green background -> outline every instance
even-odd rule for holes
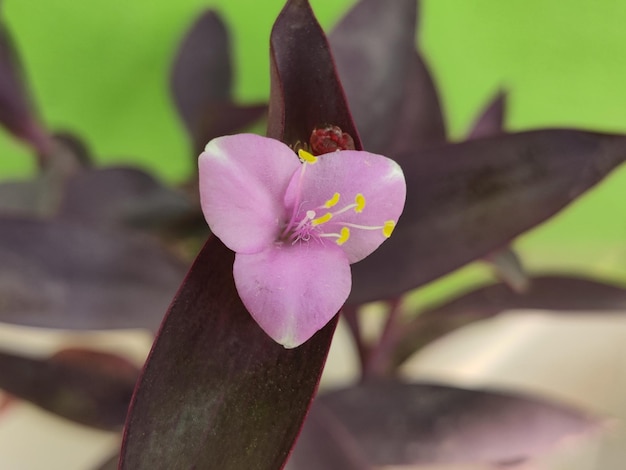
[[[184,131],[174,111],[168,88],[168,71],[178,43],[195,16],[205,8],[217,8],[231,29],[237,72],[235,95],[242,102],[265,100],[268,95],[268,37],[273,21],[283,5],[283,0],[181,0],[165,2],[115,0],[80,2],[73,0],[7,0],[2,4],[6,21],[19,48],[35,101],[45,123],[53,129],[69,129],[84,137],[102,164],[129,162],[151,169],[168,182],[182,181],[194,165]],[[418,40],[438,83],[452,138],[461,138],[480,109],[500,87],[509,91],[508,129],[519,130],[537,127],[571,126],[626,133],[626,2],[569,0],[471,0],[427,0],[422,2]],[[565,269],[615,280],[626,280],[626,221],[625,200],[626,168],[622,170],[554,219],[523,237],[516,243],[529,269]],[[3,134],[0,138],[0,178],[22,178],[32,173],[34,162],[27,150]],[[325,29],[330,28],[354,1],[338,0],[311,0],[312,5]],[[489,276],[485,267],[474,265],[425,291],[428,298],[448,292],[451,286]]]

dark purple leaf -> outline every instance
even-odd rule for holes
[[[125,359],[111,354],[80,349],[67,349],[48,359],[36,359],[23,357],[0,351],[0,388],[15,396],[33,403],[41,408],[78,423],[102,429],[117,430],[122,428],[139,370]]]
[[[324,405],[325,414],[331,414],[341,424],[357,444],[359,449],[373,466],[438,463],[484,463],[501,464],[524,461],[548,450],[564,438],[589,433],[599,428],[600,420],[575,409],[538,399],[496,392],[464,390],[445,386],[386,382],[365,384],[323,395],[317,399]],[[307,456],[323,458],[326,444],[325,439],[318,440],[305,423],[301,440],[308,440],[311,447],[317,444],[316,452],[309,448]],[[298,462],[300,450],[298,444],[294,450],[293,460]],[[309,465],[301,468],[327,468],[323,466]]]
[[[138,169],[127,167],[96,169],[83,171],[68,180],[59,211],[60,218],[102,228],[130,228],[148,230],[166,230],[175,226],[199,213],[199,208],[193,205],[187,197],[181,192],[165,187],[152,176]]]
[[[388,121],[394,123],[394,133],[386,152],[400,163],[404,168],[405,162],[402,157],[411,157],[415,149],[440,144],[446,142],[446,131],[445,122],[439,97],[436,87],[427,65],[419,53],[415,52],[409,63],[407,79],[404,86],[403,99],[396,115],[392,114]],[[393,116],[398,116],[394,122]]]
[[[103,233],[59,221],[4,217],[0,221],[0,321],[30,326],[73,329],[147,328],[155,331],[184,273],[183,265],[150,240],[111,233]]]
[[[445,141],[445,129],[438,96],[431,76],[424,62],[415,49],[416,0],[398,0],[391,2],[384,0],[361,0],[348,13],[329,36],[338,70],[365,148],[369,151],[395,156],[417,147]]]
[[[407,201],[404,212],[392,237],[369,257],[353,266],[353,288],[350,301],[354,303],[394,297],[507,245],[514,237],[546,220],[601,180],[626,158],[626,139],[622,136],[570,130],[539,130],[499,136],[426,149],[405,168],[407,183]]]
[[[444,304],[421,313],[402,329],[401,338],[395,352],[396,365],[400,364],[422,347],[438,338],[470,323],[488,318],[509,310],[518,309],[535,309],[562,312],[618,311],[626,312],[626,289],[589,279],[560,276],[541,276],[530,278],[528,289],[523,293],[517,293],[506,284],[502,283],[481,287]]]
[[[121,468],[137,470],[159,468],[218,468],[222,470],[251,468],[273,470],[281,468],[295,438],[317,384],[335,326],[334,321],[299,348],[288,350],[273,342],[254,322],[237,295],[232,276],[233,253],[224,247],[218,239],[212,237],[200,253],[167,314],[146,365],[132,404],[122,451]]]
[[[337,126],[352,137],[357,150],[362,149],[358,134],[351,117],[343,90],[337,76],[327,39],[312,12],[308,0],[289,0],[275,23],[270,40],[271,50],[270,68],[272,84],[270,92],[270,104],[267,136],[279,139],[293,146],[308,144],[312,130],[329,125]]]
[[[266,111],[266,105],[245,106],[241,107],[234,104],[232,100],[232,67],[230,53],[230,43],[226,27],[218,15],[212,11],[206,11],[194,23],[181,44],[174,62],[171,78],[171,87],[176,105],[192,140],[196,154],[200,152],[209,140],[218,136],[232,133],[250,124],[261,117]]]
[[[8,214],[23,215],[39,215],[44,212],[45,202],[44,192],[45,186],[40,178],[26,181],[6,181],[0,182],[0,213],[4,215]]]
[[[312,405],[301,433],[296,444],[295,449],[287,463],[285,470],[371,470],[371,466],[367,462],[365,454],[345,427],[320,401],[316,400]]]
[[[511,247],[505,247],[487,255],[484,260],[490,264],[494,270],[497,277],[507,283],[516,291],[521,292],[528,287],[528,277],[523,268],[521,261],[518,256]],[[494,136],[504,132],[504,123],[506,107],[506,92],[500,91],[493,99],[478,117],[471,130],[467,140],[472,140],[478,138]]]
[[[53,135],[49,144],[48,153],[42,157],[42,164],[39,172],[32,180],[18,181],[8,181],[0,182],[0,214],[6,214],[40,216],[51,216],[56,213],[66,187],[66,181],[72,176],[89,166],[91,158],[85,145],[75,136],[69,133],[59,133]]]
[[[289,351],[270,340],[251,318],[238,297],[232,276],[233,253],[214,238],[209,240],[198,256],[163,322],[131,405],[120,461],[120,469],[185,468],[200,468],[276,470],[282,468],[297,435],[317,385],[337,321],[337,317],[302,346]],[[275,23],[272,35],[272,96],[267,135],[293,145],[307,141],[314,127],[324,123],[331,123],[356,136],[330,57],[326,40],[306,0],[289,0]]]
[[[504,91],[500,91],[496,95],[478,118],[472,127],[467,139],[470,140],[486,137],[490,137],[502,133],[504,130],[504,120],[506,112],[506,100],[507,96]]]
[[[40,126],[32,108],[26,87],[18,57],[9,33],[2,20],[0,24],[0,123],[5,127],[16,137],[28,143],[40,154],[45,155],[50,150],[51,142],[44,129]]]

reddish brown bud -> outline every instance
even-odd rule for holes
[[[313,155],[320,155],[333,152],[339,150],[355,150],[354,139],[348,134],[344,132],[337,126],[328,125],[323,127],[314,129],[310,138],[310,145]]]

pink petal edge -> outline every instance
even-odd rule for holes
[[[329,211],[335,211],[353,202],[358,192],[365,196],[366,204],[362,213],[357,213],[351,210],[341,215],[341,221],[368,226],[381,226],[390,219],[397,223],[404,207],[406,196],[406,182],[401,168],[395,161],[384,156],[362,151],[348,151],[330,153],[319,156],[317,162],[309,166],[306,170],[301,189],[301,211],[313,210],[322,205],[337,192],[341,195],[339,203]],[[370,254],[387,239],[380,230],[369,230],[351,229],[350,239],[341,247],[346,253],[351,264],[361,260]],[[285,195],[285,206],[290,209],[295,205],[299,174],[295,172]],[[332,228],[330,223],[323,227],[324,231],[339,231],[342,225],[336,224]]]
[[[344,252],[337,246],[322,246],[315,243],[290,245],[274,245],[268,249],[255,254],[243,254],[237,253],[233,270],[236,287],[245,306],[262,329],[275,341],[287,348],[294,348],[305,342],[327,323],[341,309],[351,290],[351,273],[348,260]]]
[[[206,220],[213,233],[227,246],[232,250],[239,253],[254,253],[264,249],[276,240],[284,222],[285,212],[283,198],[288,184],[294,172],[300,168],[301,164],[294,152],[286,145],[277,140],[252,134],[240,134],[216,138],[209,142],[199,158],[199,181],[201,205]]]

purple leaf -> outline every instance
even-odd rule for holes
[[[385,382],[366,384],[322,395],[318,399],[324,407],[325,415],[331,414],[357,445],[353,449],[362,453],[373,466],[437,463],[480,463],[503,464],[524,461],[547,451],[564,438],[589,433],[599,428],[600,420],[575,409],[538,399],[496,392],[464,390],[445,386]],[[301,450],[298,443],[294,450],[293,461],[299,463],[302,451],[313,459],[324,459],[327,442],[324,436],[320,439],[315,428],[311,429],[305,424],[301,438],[308,448]],[[294,470],[327,467],[309,461],[308,466],[294,466]]]
[[[507,283],[516,291],[521,292],[527,288],[529,282],[528,277],[523,268],[521,261],[518,256],[511,247],[505,247],[487,255],[484,260],[489,263],[495,272],[496,276]],[[471,130],[467,140],[472,140],[478,138],[494,136],[504,132],[504,123],[506,107],[506,92],[500,91],[478,117]]]
[[[150,355],[132,403],[122,450],[121,469],[135,470],[161,468],[279,469],[288,454],[317,384],[335,326],[334,321],[299,348],[288,350],[272,341],[255,323],[238,298],[232,276],[233,253],[224,247],[218,239],[212,237],[200,253],[172,304]]]
[[[199,214],[199,208],[194,206],[184,194],[164,186],[150,175],[138,169],[127,167],[96,169],[83,171],[68,180],[59,210],[59,217],[66,220],[82,223],[93,227],[118,229],[123,228],[150,230],[164,230],[171,229]]]
[[[0,321],[30,326],[73,329],[148,328],[155,331],[184,273],[183,265],[150,240],[113,233],[101,233],[85,227],[76,226],[59,221],[3,217],[0,221]]]
[[[157,337],[131,405],[120,461],[120,469],[185,468],[200,468],[276,470],[282,468],[303,420],[318,382],[337,321],[337,317],[299,348],[288,350],[273,342],[257,325],[243,306],[236,292],[232,275],[234,254],[213,237],[202,249],[174,301]],[[337,81],[325,37],[305,0],[290,0],[281,13],[272,31],[272,87],[268,135],[290,145],[307,141],[315,126],[326,123],[337,125],[357,139],[340,85]]]
[[[12,395],[28,401],[48,411],[81,424],[106,430],[119,430],[124,422],[127,410],[139,371],[136,367],[121,357],[110,354],[81,349],[65,349],[48,359],[37,359],[22,357],[0,351],[0,388]]]
[[[338,70],[354,115],[357,128],[361,134],[365,149],[395,157],[403,152],[422,146],[445,141],[445,130],[438,96],[431,76],[424,62],[415,49],[416,10],[416,0],[399,0],[392,2],[384,0],[361,0],[340,22],[329,37]]]
[[[201,152],[205,144],[214,137],[232,133],[250,124],[260,118],[266,111],[266,105],[238,106],[232,102],[232,67],[230,53],[230,42],[226,27],[218,15],[212,11],[206,11],[197,20],[188,32],[181,44],[174,62],[171,77],[171,87],[176,105],[194,145],[195,156]]]
[[[270,68],[272,85],[270,92],[270,104],[267,136],[281,140],[289,145],[300,146],[308,142],[314,129],[332,125],[337,126],[352,137],[357,151],[362,149],[358,134],[351,117],[342,87],[338,79],[327,40],[319,24],[313,15],[308,0],[289,0],[276,21],[270,38],[271,52]]]
[[[51,147],[51,141],[45,130],[41,127],[32,109],[18,57],[9,33],[2,20],[0,24],[0,123],[16,137],[31,145],[39,154],[47,154]]]
[[[371,470],[372,468],[367,462],[365,454],[356,441],[346,428],[336,417],[320,400],[316,400],[312,405],[303,429],[292,454],[284,470]]]
[[[504,120],[506,113],[506,102],[507,96],[504,91],[500,91],[496,95],[478,118],[473,125],[469,134],[466,140],[471,140],[479,138],[494,136],[504,132]]]
[[[349,301],[356,303],[394,297],[419,286],[506,245],[516,236],[549,218],[598,182],[626,158],[626,139],[622,136],[570,130],[541,130],[499,136],[426,149],[405,168],[407,180],[407,201],[404,212],[392,237],[368,258],[353,266],[353,289]]]
[[[551,276],[530,277],[529,288],[523,293],[517,293],[506,284],[502,283],[481,287],[446,303],[421,313],[403,328],[401,338],[395,352],[395,366],[399,365],[422,347],[440,337],[473,322],[488,318],[512,309],[537,309],[549,311],[561,311],[586,313],[590,311],[626,311],[626,289],[617,286],[583,278]]]

